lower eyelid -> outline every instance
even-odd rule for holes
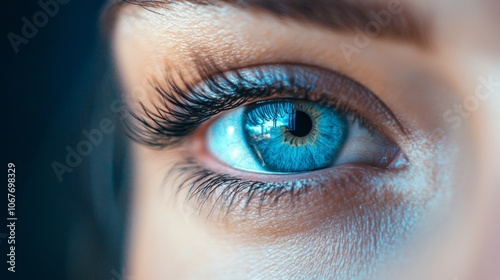
[[[215,184],[211,190],[205,190],[205,197],[201,197],[200,185],[188,183],[183,185],[179,197],[188,199],[188,203],[199,210],[201,215],[213,220],[218,221],[228,230],[245,234],[262,234],[267,233],[267,237],[289,235],[315,228],[324,223],[328,223],[340,219],[352,208],[357,208],[361,205],[367,208],[372,207],[378,207],[378,199],[387,204],[382,207],[392,207],[392,203],[397,204],[402,196],[394,188],[402,174],[398,172],[381,172],[380,169],[349,165],[298,175],[275,176],[271,179],[263,175],[256,178],[242,177],[245,186],[249,187],[253,179],[279,186],[285,191],[259,189],[252,193],[252,197],[248,204],[249,191],[236,192],[232,189]],[[179,179],[183,181],[192,176],[188,181],[200,183],[200,178],[192,175],[201,171],[203,167],[193,160],[185,165],[193,169],[183,169],[173,168],[172,173],[179,174]],[[214,172],[224,174],[224,168],[213,163],[208,162],[204,163],[215,168]],[[177,176],[170,176],[171,180],[177,180]],[[236,178],[242,174],[237,174],[231,174]]]

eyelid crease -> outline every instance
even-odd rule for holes
[[[169,10],[170,5],[187,3],[202,6],[222,6],[228,4],[239,9],[253,11],[262,11],[274,16],[279,19],[292,19],[302,23],[311,23],[340,32],[349,32],[354,33],[358,30],[363,30],[373,22],[379,22],[380,20],[375,12],[388,14],[392,17],[379,31],[378,37],[395,39],[401,41],[411,43],[422,49],[428,49],[432,46],[431,37],[432,18],[413,7],[398,2],[390,3],[375,1],[361,1],[363,2],[344,0],[284,0],[280,1],[258,0],[185,0],[181,1],[167,0],[111,0],[103,14],[103,30],[112,30],[114,22],[119,15],[120,9],[128,4],[137,6],[156,14],[161,14],[161,10]]]
[[[130,137],[137,142],[153,148],[163,148],[180,144],[186,137],[190,135],[201,125],[215,115],[259,99],[274,97],[291,97],[320,103],[333,107],[346,114],[350,114],[369,130],[375,127],[382,131],[385,136],[392,140],[384,128],[393,124],[405,135],[409,134],[405,128],[386,105],[367,89],[353,80],[343,75],[327,69],[297,64],[278,64],[264,65],[228,70],[209,61],[196,61],[197,73],[192,76],[199,77],[199,83],[190,83],[186,81],[194,79],[181,73],[177,73],[179,80],[174,79],[174,75],[164,74],[164,80],[155,79],[151,80],[151,84],[155,91],[155,95],[149,98],[154,108],[149,108],[141,101],[139,105],[139,113],[134,112],[131,106],[127,107],[132,118],[125,119]],[[368,120],[361,112],[365,111],[383,116],[382,120],[374,122]],[[384,127],[377,124],[381,122],[385,122]],[[353,98],[360,102],[352,102]],[[155,103],[154,98],[158,99]]]

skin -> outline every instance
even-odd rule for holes
[[[493,11],[500,9],[496,1],[455,1],[419,1],[403,7],[417,11],[431,21],[428,46],[418,46],[389,38],[375,37],[356,54],[347,58],[339,46],[344,42],[352,44],[355,32],[340,32],[290,19],[279,19],[263,11],[240,9],[229,5],[207,6],[180,3],[152,12],[137,6],[127,5],[118,13],[112,35],[114,55],[125,96],[135,109],[139,100],[152,109],[154,92],[149,79],[162,79],[165,69],[197,74],[193,56],[209,57],[220,64],[240,67],[287,62],[321,67],[342,73],[367,87],[388,106],[410,133],[404,137],[400,131],[386,128],[408,157],[411,166],[403,170],[382,172],[360,168],[339,167],[296,175],[255,175],[225,167],[204,149],[206,124],[182,145],[158,150],[133,142],[134,188],[126,270],[131,279],[441,279],[493,279],[500,274],[494,260],[500,259],[499,241],[498,194],[500,158],[500,130],[497,121],[500,117],[500,36],[496,35],[500,20]],[[322,184],[329,186],[325,192],[312,191],[293,204],[286,198],[273,205],[252,203],[245,209],[237,205],[228,213],[212,199],[200,208],[174,180],[163,180],[174,164],[182,160],[188,153],[194,154],[200,162],[214,170],[246,178],[273,181],[323,178]],[[481,83],[478,77],[495,81],[488,94],[473,111],[463,101],[474,94]],[[332,180],[353,173],[359,180]],[[442,116],[448,111],[460,120],[450,121]],[[195,83],[199,76],[190,74],[187,82]]]

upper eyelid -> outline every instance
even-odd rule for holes
[[[297,98],[305,98],[316,101],[326,98],[335,98],[323,92],[305,87],[319,87],[314,79],[332,79],[336,86],[335,90],[341,93],[335,93],[337,104],[329,104],[336,106],[346,106],[351,97],[349,90],[353,87],[358,89],[357,95],[363,95],[361,104],[354,104],[359,108],[350,110],[362,116],[362,110],[367,110],[374,115],[384,114],[385,127],[371,124],[367,127],[377,126],[390,140],[394,141],[385,130],[390,122],[398,128],[402,135],[407,136],[408,132],[387,106],[365,87],[348,77],[330,70],[312,66],[296,64],[274,64],[240,68],[225,71],[230,67],[221,68],[210,62],[198,62],[197,66],[199,83],[186,82],[185,76],[179,74],[180,82],[171,76],[165,74],[165,80],[152,79],[152,85],[161,100],[161,104],[154,103],[153,110],[141,103],[142,114],[137,113],[130,109],[132,120],[128,122],[132,138],[138,142],[150,146],[160,148],[180,143],[182,139],[211,117],[223,111],[266,97],[262,92],[257,96],[241,96],[224,93],[226,105],[221,107],[219,98],[223,96],[209,96],[211,91],[222,90],[217,87],[226,86],[223,90],[234,90],[236,83],[247,83],[249,88],[255,89],[259,86],[255,82],[255,78],[259,75],[265,75],[266,68],[281,67],[280,74],[292,76],[296,79],[312,78],[307,81],[295,81],[295,85],[273,84],[277,86],[301,86],[295,90],[301,91],[302,96],[291,96]],[[266,92],[268,98],[277,94],[272,92]],[[260,82],[260,86],[269,86],[270,85]],[[248,72],[252,72],[252,75],[244,75]],[[215,101],[220,104],[210,104]],[[298,70],[304,73],[297,74]],[[365,122],[366,118],[360,117]]]

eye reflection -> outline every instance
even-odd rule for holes
[[[234,168],[253,172],[272,173],[291,173],[304,172],[321,169],[344,163],[364,163],[375,166],[386,167],[394,158],[400,149],[385,139],[375,131],[370,131],[365,127],[354,117],[346,113],[342,113],[333,108],[315,103],[296,99],[274,99],[256,102],[226,114],[215,121],[208,131],[207,144],[211,153],[221,161]]]
[[[276,100],[257,104],[246,107],[244,128],[246,144],[252,149],[254,155],[263,168],[269,171],[284,172],[295,172],[306,171],[324,168],[332,164],[345,141],[347,131],[345,118],[332,109],[309,102],[294,100]]]

